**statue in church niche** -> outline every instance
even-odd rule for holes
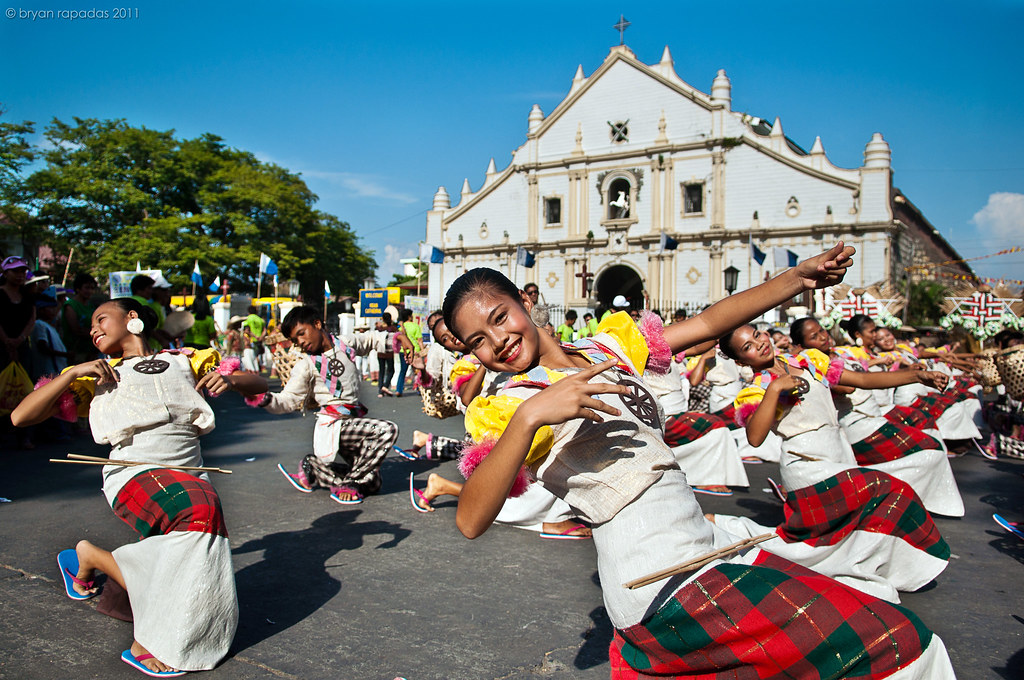
[[[610,202],[610,206],[615,209],[612,212],[612,219],[623,219],[629,217],[629,204],[626,192],[620,190],[617,194],[617,197],[614,201]]]

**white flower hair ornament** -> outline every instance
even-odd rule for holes
[[[141,335],[145,329],[144,323],[141,318],[135,317],[128,321],[126,327],[128,331],[134,335]]]

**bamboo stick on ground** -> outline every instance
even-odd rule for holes
[[[745,539],[675,566],[655,572],[623,584],[624,588],[633,589],[645,586],[681,573],[696,570],[720,558],[748,548],[775,537],[776,533],[768,533]]]

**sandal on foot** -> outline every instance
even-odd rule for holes
[[[994,521],[1006,530],[1015,535],[1019,538],[1024,539],[1024,531],[1019,527],[1017,523],[1010,522],[998,514],[993,514]]]
[[[336,502],[343,505],[352,505],[361,503],[364,500],[362,494],[355,488],[348,486],[341,486],[337,487],[332,487],[331,491],[330,498]],[[346,493],[355,497],[348,499],[343,499],[338,496],[342,493]]]
[[[278,464],[277,468],[296,489],[304,493],[312,493],[314,490],[302,484],[297,474],[293,475],[286,470],[282,464]]]
[[[557,533],[543,532],[540,533],[540,537],[547,539],[570,540],[584,540],[591,539],[592,535],[581,535],[572,533],[588,527],[583,524],[576,524],[564,532]]]
[[[131,649],[127,649],[121,655],[121,660],[148,676],[160,678],[165,677],[177,677],[186,674],[186,671],[175,670],[171,671],[154,671],[145,666],[142,661],[155,658],[153,654],[141,654],[137,657],[132,654]]]
[[[747,464],[753,464],[751,465],[761,464],[765,461],[755,456],[745,456],[741,458],[742,463]]]
[[[782,487],[773,479],[768,476],[767,481],[773,493],[781,502],[786,503],[786,495],[783,491]]]
[[[76,576],[79,569],[79,561],[77,553],[74,549],[67,549],[60,552],[57,557],[57,562],[61,572],[67,595],[70,599],[77,600],[86,600],[94,597],[99,593],[83,594],[79,593],[72,586],[76,584],[88,589],[94,588],[95,581],[83,581]]]
[[[696,493],[697,493],[715,496],[726,497],[732,496],[733,492],[730,490],[723,491],[704,488],[699,486],[695,486],[691,489]]]
[[[997,460],[997,455],[994,449],[987,446],[983,447],[979,444],[977,440],[972,440],[972,442],[979,452],[983,457],[989,460]]]
[[[410,473],[409,479],[410,501],[414,509],[421,513],[428,513],[431,511],[425,508],[417,501],[424,501],[429,507],[431,504],[431,500],[427,498],[424,494],[414,487],[414,473]]]

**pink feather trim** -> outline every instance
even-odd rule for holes
[[[222,359],[215,370],[222,375],[230,375],[241,368],[240,358],[234,356],[230,356]]]
[[[490,452],[497,443],[497,439],[492,438],[463,447],[458,466],[460,471],[467,480],[476,467]],[[521,467],[507,497],[514,498],[520,496],[525,493],[530,484],[534,481],[532,474],[525,466]]]
[[[251,407],[260,407],[263,400],[266,396],[266,393],[263,393],[255,395],[249,396],[245,396],[244,400],[247,405]]]
[[[830,361],[829,366],[826,372],[825,377],[826,382],[830,385],[836,385],[838,382],[844,369],[844,362],[842,358],[834,357]]]
[[[474,373],[462,375],[456,378],[452,381],[451,389],[456,395],[460,395],[461,388],[473,377]]]
[[[56,403],[57,411],[54,415],[54,417],[67,422],[77,422],[78,418],[78,409],[73,395],[70,390],[65,390],[58,398]],[[36,383],[34,387],[37,390],[54,380],[54,377],[48,376],[42,376]]]
[[[734,418],[736,423],[742,427],[744,427],[752,415],[757,411],[759,404],[755,403],[745,403],[736,408]]]
[[[658,315],[644,311],[641,316],[638,323],[638,328],[648,343],[649,355],[645,369],[657,374],[664,374],[668,372],[671,366],[672,354],[671,349],[664,337],[664,328],[662,320]]]

